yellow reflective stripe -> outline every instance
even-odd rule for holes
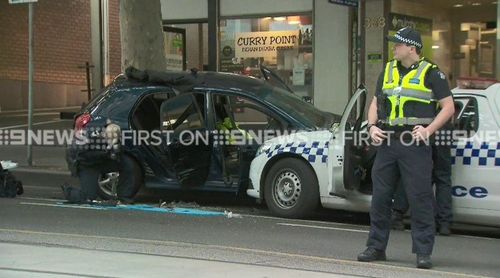
[[[423,72],[427,72],[427,67],[431,65],[431,64],[426,61],[422,61],[424,62],[421,62],[418,68],[418,70],[414,78],[420,79],[422,83],[423,82],[422,75]]]
[[[390,125],[411,125],[426,124],[430,124],[435,119],[433,118],[424,118],[406,117],[402,117],[404,118],[399,118],[391,120],[385,120],[381,121]]]
[[[417,90],[407,89],[403,88],[399,94],[402,96],[407,97],[419,99],[424,100],[428,100],[428,101],[432,100],[432,92],[425,92]]]
[[[390,96],[395,95],[393,96],[409,97],[423,100],[428,101],[432,101],[432,91],[430,92],[416,90],[410,89],[400,88],[397,93],[395,89],[384,89],[383,92],[384,95]]]
[[[390,89],[385,89],[383,90],[383,94],[388,96],[395,95],[397,94],[394,93],[394,89],[392,88]]]

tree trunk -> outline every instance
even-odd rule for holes
[[[161,8],[160,0],[120,0],[120,23],[122,58],[122,70],[130,66],[143,70],[147,69],[158,70],[166,70],[166,64],[164,52],[164,39],[162,23]]]

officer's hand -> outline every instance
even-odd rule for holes
[[[381,143],[385,138],[386,140],[387,136],[383,130],[376,126],[371,126],[370,130],[369,128],[369,133],[371,138],[374,143]]]
[[[431,134],[428,130],[428,129],[420,125],[418,125],[414,127],[412,131],[413,138],[417,140],[418,141],[425,141],[429,138]]]

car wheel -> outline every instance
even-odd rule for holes
[[[136,195],[143,183],[142,172],[136,161],[132,158],[123,154],[120,160],[121,167],[119,172],[110,172],[101,174],[98,179],[98,195],[104,199],[115,199],[119,196],[123,198],[132,198]]]
[[[98,194],[101,198],[106,199],[114,199],[117,197],[116,190],[118,186],[119,178],[119,172],[108,172],[110,173],[106,173],[99,175],[98,182]]]
[[[275,215],[288,218],[302,218],[311,215],[317,207],[319,203],[319,188],[317,178],[310,166],[300,159],[294,158],[285,158],[276,162],[269,171],[265,179],[264,197],[269,210]]]

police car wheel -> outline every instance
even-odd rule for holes
[[[292,218],[302,218],[312,214],[319,204],[319,189],[317,179],[312,169],[302,160],[295,158],[285,158],[276,162],[269,171],[265,179],[264,198],[269,209],[273,214],[281,217]]]
[[[122,155],[120,162],[122,167],[119,172],[109,172],[100,175],[98,181],[98,195],[103,199],[117,199],[117,191],[121,191],[120,197],[128,198],[132,198],[136,195],[143,183],[142,172],[136,161],[132,158],[126,155]]]

